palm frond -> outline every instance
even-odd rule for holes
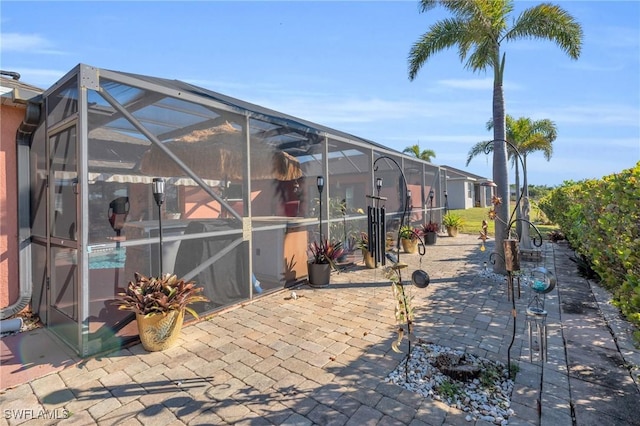
[[[483,142],[479,142],[474,145],[468,152],[466,166],[468,166],[471,160],[482,153],[486,154],[493,151],[493,145],[489,143],[491,141],[485,141]]]
[[[559,6],[548,3],[544,3],[525,10],[516,20],[513,27],[505,35],[505,40],[509,41],[524,38],[532,38],[545,39],[554,42],[573,59],[577,59],[580,55],[581,51],[583,36],[583,32],[579,23],[566,11]]]

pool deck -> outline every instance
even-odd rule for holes
[[[76,359],[43,328],[1,339],[0,425],[60,424],[177,425],[189,424],[306,425],[490,425],[484,420],[467,421],[467,413],[383,381],[405,356],[390,350],[395,336],[394,303],[390,285],[380,269],[366,269],[361,262],[332,275],[332,285],[318,290],[305,285],[295,289],[298,299],[291,298],[289,290],[271,294],[183,328],[180,344],[164,352],[146,352],[139,344],[85,360]],[[516,413],[509,418],[509,425],[640,425],[637,408],[640,401],[639,375],[640,353],[631,343],[632,328],[610,304],[606,291],[578,275],[567,245],[544,243],[539,263],[523,263],[522,267],[543,266],[556,274],[558,285],[546,298],[549,358],[543,363],[534,352],[531,362],[524,316],[532,291],[523,287],[521,298],[516,300],[516,334],[509,356],[519,367],[510,406]],[[401,254],[401,261],[409,264],[406,275],[420,267],[430,273],[431,283],[425,290],[406,286],[413,298],[416,337],[506,363],[513,334],[512,302],[507,298],[505,282],[480,273],[491,249],[480,251],[477,236],[462,234],[454,238],[440,237],[435,246],[429,246],[422,262],[418,254]],[[45,413],[57,418],[49,420],[33,417]]]

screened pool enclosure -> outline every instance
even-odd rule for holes
[[[169,272],[197,282],[211,301],[195,307],[201,313],[210,313],[304,281],[307,275],[308,244],[321,236],[344,242],[350,253],[347,260],[362,261],[354,243],[367,228],[367,210],[378,178],[384,179],[380,195],[385,198],[387,231],[395,233],[407,199],[400,166],[411,194],[407,219],[417,226],[430,219],[440,222],[444,177],[439,168],[364,139],[179,81],[111,71],[80,64],[44,93],[40,122],[27,145],[20,147],[21,277],[32,282],[33,305],[46,325],[83,357],[101,351],[136,335],[135,323],[113,305],[115,297],[134,276],[134,271],[153,276]],[[165,179],[165,202],[159,208],[153,197],[153,178]],[[325,184],[320,204],[317,177],[324,176]]]

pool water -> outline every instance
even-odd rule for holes
[[[107,251],[101,251],[89,253],[89,269],[105,269],[124,268],[126,257],[126,248],[117,248]]]

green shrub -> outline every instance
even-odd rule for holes
[[[462,228],[464,225],[464,220],[461,215],[450,211],[443,217],[443,225],[448,228],[450,227],[455,228]]]
[[[579,182],[566,182],[548,194],[540,201],[539,206],[552,221],[558,224],[577,254],[588,261],[604,286],[612,291],[615,303],[629,320],[640,326],[640,161],[635,167],[597,180],[587,180]]]

